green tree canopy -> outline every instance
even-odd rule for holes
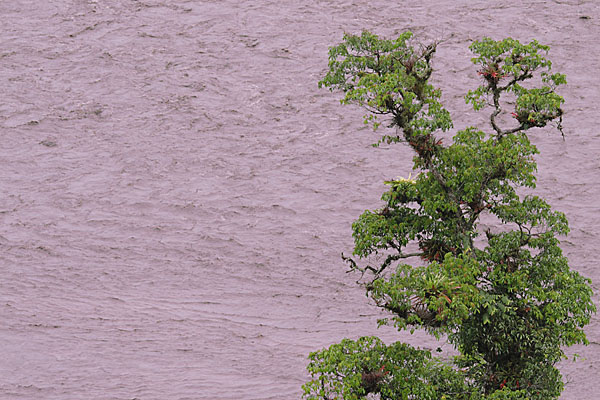
[[[329,49],[329,70],[318,86],[344,92],[343,104],[357,104],[367,110],[364,121],[377,129],[384,120],[388,127],[376,144],[404,143],[414,150],[415,177],[384,182],[390,188],[382,195],[383,207],[365,211],[353,225],[354,248],[352,257],[344,257],[352,269],[362,273],[368,296],[390,315],[379,323],[392,324],[399,329],[422,329],[439,338],[444,334],[461,355],[445,363],[428,352],[397,343],[388,346],[375,338],[350,339],[310,355],[309,371],[314,378],[304,386],[306,399],[363,399],[369,393],[379,393],[381,399],[557,399],[563,388],[562,377],[554,365],[565,356],[563,347],[588,342],[583,329],[594,311],[590,281],[569,268],[568,261],[562,254],[558,237],[569,234],[567,218],[538,196],[522,194],[524,188],[535,189],[536,155],[538,151],[526,135],[530,129],[554,123],[561,132],[563,98],[555,90],[566,82],[565,75],[553,72],[547,54],[549,48],[534,41],[525,45],[511,38],[498,41],[485,38],[470,45],[482,84],[464,96],[475,110],[489,110],[489,131],[471,126],[457,132],[447,146],[439,136],[453,127],[449,112],[440,104],[441,91],[429,84],[436,44],[414,45],[410,31],[391,41],[365,31],[360,35],[345,35],[342,43]],[[482,230],[479,224],[482,215],[497,221],[492,229]]]

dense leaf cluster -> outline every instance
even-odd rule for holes
[[[563,98],[556,93],[557,87],[567,82],[564,75],[552,72],[551,63],[545,56],[549,48],[534,41],[525,45],[511,38],[499,41],[486,38],[470,45],[482,84],[465,95],[476,111],[490,107],[490,133],[472,126],[456,133],[451,144],[445,145],[437,135],[452,128],[450,116],[438,101],[442,93],[427,81],[433,72],[431,61],[437,45],[413,46],[410,31],[393,40],[386,40],[366,31],[359,35],[345,35],[342,43],[330,49],[328,73],[318,85],[344,92],[343,104],[358,104],[369,111],[364,121],[377,128],[381,117],[387,116],[395,134],[384,133],[378,143],[407,143],[414,151],[415,178],[397,179],[385,182],[390,188],[382,195],[383,208],[365,211],[353,225],[354,258],[344,257],[352,268],[362,273],[368,295],[378,306],[390,312],[390,317],[379,322],[393,324],[399,329],[423,329],[439,338],[444,334],[461,354],[451,362],[438,360],[428,352],[397,343],[387,346],[374,337],[343,342],[312,354],[309,369],[314,379],[304,386],[307,399],[363,399],[368,393],[377,393],[384,399],[557,399],[564,385],[555,364],[564,356],[563,347],[588,341],[583,330],[594,310],[590,281],[570,268],[557,239],[570,231],[564,214],[553,210],[544,199],[531,195],[523,196],[519,188],[535,189],[536,149],[527,136],[527,130],[556,122],[560,130]],[[496,222],[492,229],[481,229],[481,216]],[[515,120],[512,124],[506,122],[510,113]]]
[[[416,349],[406,344],[397,342],[388,346],[376,337],[362,337],[356,341],[345,339],[325,350],[312,354],[308,370],[318,377],[305,385],[306,392],[311,394],[312,398],[356,400],[365,398],[369,393],[378,393],[382,399],[406,399],[410,398],[429,399],[469,399],[476,394],[474,389],[465,387],[462,375],[450,367],[432,357],[429,351]]]

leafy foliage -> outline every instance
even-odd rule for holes
[[[413,34],[408,31],[395,40],[380,39],[375,35],[365,31],[361,36],[345,35],[344,42],[329,49],[329,72],[318,85],[345,91],[345,97],[341,100],[342,104],[357,103],[371,112],[365,116],[365,123],[372,123],[375,129],[380,125],[377,116],[392,115],[391,126],[409,126],[415,134],[427,134],[438,129],[447,130],[452,126],[450,115],[438,101],[442,93],[427,82],[432,72],[430,62],[435,49],[433,45],[417,50],[407,44]],[[389,143],[399,141],[401,137],[384,135],[382,141]]]
[[[474,390],[466,385],[462,374],[432,358],[428,351],[415,349],[405,344],[397,342],[388,347],[377,337],[363,337],[355,341],[345,339],[341,343],[332,345],[329,349],[312,353],[308,370],[318,378],[306,384],[304,388],[306,397],[311,400],[324,399],[335,399],[356,400],[364,398],[370,393],[379,393],[382,399],[405,399],[415,397],[425,399],[469,399],[476,394]]]
[[[414,45],[410,31],[391,41],[365,31],[360,35],[345,35],[342,43],[329,49],[329,71],[318,86],[344,92],[343,104],[356,104],[368,110],[365,121],[377,129],[385,116],[396,133],[384,133],[377,144],[402,142],[413,148],[416,177],[386,181],[389,188],[382,196],[383,208],[365,211],[353,225],[354,258],[344,257],[351,267],[362,274],[367,294],[376,304],[391,314],[379,324],[392,324],[399,329],[422,329],[439,338],[444,334],[460,353],[452,362],[443,362],[427,352],[399,343],[387,346],[376,338],[361,338],[357,341],[346,340],[311,355],[308,369],[314,378],[304,386],[307,399],[363,399],[368,393],[378,393],[381,399],[557,399],[563,388],[562,378],[555,365],[564,355],[563,347],[588,342],[583,329],[594,311],[590,281],[569,268],[557,237],[569,233],[567,219],[540,197],[520,195],[519,188],[535,189],[536,147],[530,142],[526,131],[555,121],[560,132],[564,99],[555,91],[567,81],[563,74],[552,72],[546,46],[534,41],[526,45],[509,38],[498,42],[486,37],[470,46],[483,83],[464,97],[477,110],[491,108],[489,133],[473,126],[457,132],[448,146],[435,136],[452,128],[450,115],[439,102],[441,92],[427,81],[433,72],[431,61],[437,45]],[[494,230],[479,227],[482,215],[497,220]],[[516,121],[510,126],[509,112]]]

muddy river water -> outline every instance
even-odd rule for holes
[[[434,82],[441,88],[457,129],[484,122],[486,117],[469,110],[461,97],[477,84],[476,68],[470,64],[469,43],[481,37],[531,39],[550,45],[556,71],[566,72],[565,141],[552,129],[531,131],[540,150],[538,192],[569,217],[572,234],[561,243],[574,268],[600,285],[596,256],[600,237],[600,134],[597,123],[600,100],[600,3],[595,0],[441,0],[435,1],[275,0],[7,0],[0,3],[0,399],[298,399],[301,395],[307,353],[346,337],[377,334],[388,340],[402,339],[424,347],[436,345],[428,338],[375,327],[379,313],[367,300],[339,257],[352,246],[350,223],[366,208],[378,208],[384,179],[409,175],[412,155],[402,146],[370,148],[376,136],[362,124],[360,109],[339,106],[339,95],[319,90],[316,83],[327,68],[326,48],[340,41],[343,33],[367,29],[389,37],[408,29],[424,40],[442,40],[435,59]],[[600,390],[600,319],[596,315],[587,330],[591,345],[568,349],[583,356],[580,361],[560,364],[567,383],[562,399],[596,399]]]

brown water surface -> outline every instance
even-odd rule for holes
[[[486,1],[482,0],[397,1],[327,0],[288,1],[110,0],[13,0],[0,2],[0,344],[0,399],[299,399],[308,352],[344,338],[378,333],[390,341],[401,337],[423,347],[436,345],[428,338],[375,329],[378,311],[369,304],[338,256],[351,248],[351,222],[366,208],[378,208],[383,179],[408,175],[412,156],[403,146],[375,149],[367,146],[377,139],[361,122],[361,110],[339,106],[339,95],[318,89],[316,83],[327,68],[327,47],[341,40],[344,31],[356,33],[365,28],[389,37],[409,28],[424,40],[444,39],[437,52],[435,78],[459,129],[487,118],[468,109],[461,97],[479,81],[467,47],[475,38],[512,36],[525,42],[535,38],[550,46],[555,69],[567,73],[565,129],[566,141],[550,128],[531,133],[539,149],[539,192],[569,217],[573,233],[562,244],[575,269],[600,283],[596,257],[600,234],[600,134],[597,127],[600,98],[600,2],[589,0]],[[582,355],[584,360],[560,366],[568,383],[562,399],[596,399],[600,390],[600,324],[596,316],[587,330],[592,345],[568,350]]]

